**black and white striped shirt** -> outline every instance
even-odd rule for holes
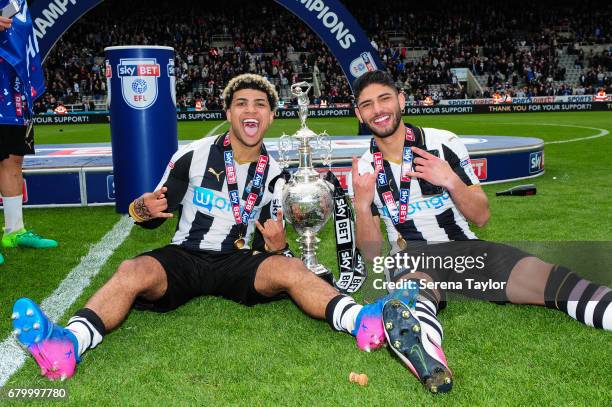
[[[167,187],[168,212],[179,211],[180,218],[171,243],[190,249],[223,252],[229,252],[235,250],[233,242],[239,238],[239,227],[234,218],[227,188],[223,150],[223,135],[201,139],[183,147],[173,155],[163,176],[156,188]],[[263,250],[263,241],[260,233],[256,229],[255,220],[262,222],[274,215],[280,206],[281,187],[274,189],[281,173],[281,168],[273,158],[269,156],[269,164],[264,175],[265,184],[252,212],[245,237],[247,243],[256,231],[256,238],[253,244],[254,249]],[[235,164],[238,190],[241,194],[241,208],[245,207],[245,201],[249,193],[257,162]],[[164,219],[154,219],[140,224],[147,228],[158,227]],[[245,185],[249,186],[245,192]]]
[[[470,230],[468,223],[462,213],[456,208],[450,195],[447,191],[439,195],[423,196],[417,178],[412,178],[410,185],[410,194],[407,220],[402,226],[402,235],[407,240],[424,240],[432,242],[443,242],[457,240],[477,239],[476,235]],[[444,130],[429,128],[424,128],[426,150],[438,150],[441,158],[446,160],[466,185],[477,185],[479,181],[473,170],[466,147],[454,133]],[[396,242],[399,234],[390,217],[388,211],[376,193],[371,213],[382,217],[385,224],[389,241],[393,245],[393,249],[397,249]],[[359,162],[359,173],[374,172],[372,153],[368,150],[362,156]],[[392,172],[394,183],[397,188],[400,184],[401,163],[388,162],[389,166]],[[352,185],[352,180],[348,177],[349,196],[353,196]]]

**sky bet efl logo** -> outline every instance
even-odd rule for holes
[[[544,158],[543,151],[536,151],[538,152],[534,152],[530,153],[530,174],[537,173],[538,173],[544,170]]]
[[[350,64],[350,70],[352,75],[356,78],[360,77],[360,76],[369,71],[373,71],[377,69],[377,67],[370,52],[362,52],[360,56],[353,60]]]
[[[129,58],[121,59],[117,67],[118,71],[118,76],[121,77],[123,98],[130,107],[140,110],[146,109],[152,105],[156,100],[158,93],[158,79],[160,75],[160,67],[155,58],[142,59]]]

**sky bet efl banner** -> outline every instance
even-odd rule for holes
[[[340,64],[350,84],[365,72],[383,68],[381,60],[360,26],[353,17],[338,0],[275,0],[298,17],[312,29],[327,45]],[[37,37],[43,61],[64,32],[83,15],[103,0],[34,0],[31,6],[31,11],[35,33]],[[202,9],[206,7],[203,1]],[[293,27],[287,27],[290,31]]]

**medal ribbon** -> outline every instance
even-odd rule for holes
[[[388,174],[385,168],[383,156],[378,147],[374,138],[372,138],[371,143],[370,150],[373,156],[373,165],[377,174],[376,187],[380,200],[387,209],[391,217],[392,222],[396,226],[405,222],[407,218],[411,178],[407,174],[413,170],[413,153],[410,147],[414,145],[416,138],[413,129],[407,124],[402,157],[399,196],[394,195],[391,186],[391,182],[393,178],[392,172]],[[399,201],[399,206],[396,202]]]
[[[223,143],[223,149],[226,174],[226,180],[232,211],[236,224],[240,225],[239,235],[242,239],[246,234],[246,230],[248,227],[248,221],[256,203],[262,194],[262,188],[265,184],[265,176],[266,170],[269,164],[269,157],[264,144],[262,142],[260,156],[257,163],[256,170],[251,183],[251,189],[246,201],[245,207],[241,209],[240,200],[240,195],[238,191],[237,175],[234,160],[234,156],[229,137],[229,133],[226,133]]]
[[[355,293],[361,288],[367,277],[367,270],[363,259],[359,251],[356,247],[356,242],[354,236],[355,225],[354,224],[354,214],[349,203],[349,199],[346,195],[342,186],[333,172],[329,171],[326,175],[325,180],[333,184],[334,188],[333,196],[334,200],[334,220],[336,236],[336,246],[337,260],[339,272],[339,279],[334,281],[334,285],[341,293]]]

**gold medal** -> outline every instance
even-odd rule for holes
[[[407,241],[401,236],[397,238],[397,244],[401,251],[402,250],[406,250],[407,246]]]
[[[245,242],[244,238],[240,237],[234,241],[234,246],[235,248],[240,250],[241,249],[245,246]]]

